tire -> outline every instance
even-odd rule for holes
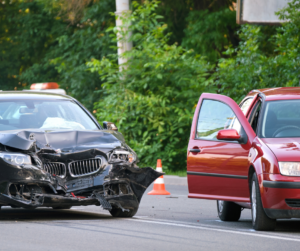
[[[115,217],[121,217],[125,218],[132,217],[137,213],[138,209],[138,208],[133,209],[129,209],[129,213],[128,211],[124,211],[124,213],[121,208],[115,207],[113,207],[112,210],[109,211],[112,216]]]
[[[276,219],[272,219],[267,216],[264,210],[262,203],[257,176],[255,172],[252,177],[251,184],[251,205],[252,221],[252,225],[255,230],[262,231],[271,231],[275,229],[276,227]]]
[[[220,220],[225,221],[237,221],[240,219],[241,213],[241,206],[238,205],[233,202],[217,200],[217,209]]]
[[[59,207],[52,207],[52,209],[56,210],[69,209],[73,206],[61,206]]]

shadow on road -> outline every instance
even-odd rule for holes
[[[281,232],[288,233],[300,233],[300,219],[280,219],[278,220],[277,221],[276,228],[274,232],[275,233]],[[251,230],[255,231],[252,227],[252,220],[250,219],[242,219],[237,222],[222,222],[221,220],[217,220],[218,224],[218,226],[223,227],[228,227],[233,229],[234,230],[238,229],[243,230]],[[270,234],[273,231],[269,231]],[[262,233],[264,232],[259,232]]]
[[[300,233],[300,220],[298,219],[295,219],[291,220],[278,220],[277,223],[276,231],[290,233]]]
[[[279,219],[281,220],[277,220],[277,224],[274,233],[280,232],[289,233],[300,233],[300,219]],[[247,229],[252,229],[252,220],[250,219],[243,219],[237,222],[227,222],[226,223],[227,227],[228,227],[230,223],[233,225],[229,227],[242,229],[246,228]],[[223,221],[223,225],[225,225],[224,223]],[[218,222],[222,223],[221,221]],[[271,233],[273,232],[268,232]]]
[[[64,220],[84,220],[101,219],[101,220],[105,219],[109,220],[114,218],[106,214],[101,212],[99,207],[99,213],[79,211],[75,210],[56,210],[45,208],[33,209],[35,210],[29,209],[14,209],[9,208],[5,209],[0,209],[0,222],[3,221],[41,221]]]

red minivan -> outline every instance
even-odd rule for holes
[[[187,153],[187,167],[189,198],[209,199],[217,200],[217,207],[219,218],[224,221],[239,221],[242,208],[252,208],[252,222],[254,230],[274,230],[276,226],[276,219],[291,218],[300,218],[300,87],[284,87],[282,88],[271,88],[251,91],[238,106],[230,97],[216,94],[203,93],[200,97],[193,119]]]

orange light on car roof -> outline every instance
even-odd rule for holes
[[[49,89],[58,89],[59,87],[59,85],[57,83],[53,82],[49,82],[47,83],[35,83],[30,86],[30,89],[33,90]]]

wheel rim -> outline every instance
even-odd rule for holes
[[[251,195],[252,203],[252,217],[254,223],[256,219],[256,190],[255,181],[253,181],[252,186],[252,191]]]
[[[218,200],[218,206],[219,212],[222,212],[223,211],[223,207],[224,201],[222,201]]]

